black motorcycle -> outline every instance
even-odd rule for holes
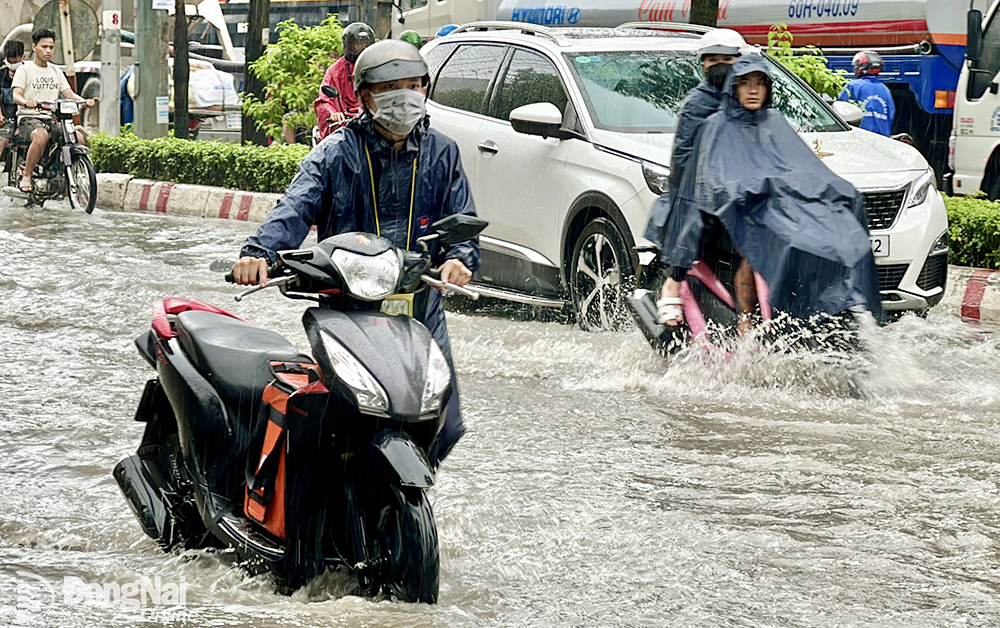
[[[55,102],[39,102],[39,109],[52,113],[56,122],[49,127],[50,139],[33,175],[31,192],[25,192],[16,187],[23,178],[27,153],[32,138],[19,134],[15,136],[8,181],[8,185],[3,188],[4,195],[27,200],[31,204],[41,205],[46,201],[66,197],[74,209],[81,209],[88,213],[92,213],[96,203],[97,193],[96,173],[90,157],[89,148],[79,142],[73,117],[87,107],[84,103],[68,99],[60,99]]]
[[[136,339],[137,348],[159,375],[146,384],[135,418],[146,426],[138,452],[119,461],[113,474],[144,531],[166,548],[228,547],[254,572],[271,572],[283,591],[293,590],[329,569],[347,572],[359,595],[389,594],[408,602],[436,603],[439,585],[439,555],[437,531],[426,491],[434,483],[435,469],[427,455],[441,428],[452,389],[452,369],[426,327],[407,315],[426,297],[427,285],[476,297],[476,292],[441,282],[430,268],[434,247],[475,238],[487,223],[479,218],[458,215],[439,220],[419,242],[420,251],[402,251],[376,235],[358,232],[336,235],[308,249],[281,251],[266,286],[277,286],[286,297],[316,300],[321,306],[307,309],[302,319],[314,356],[303,354],[277,333],[260,328],[216,307],[182,299],[166,299],[155,304],[151,329]],[[256,286],[246,289],[236,300],[263,288]]]

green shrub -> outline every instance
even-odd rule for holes
[[[842,70],[832,71],[827,65],[827,60],[820,49],[813,46],[807,46],[804,53],[796,55],[792,49],[793,34],[788,30],[787,24],[775,24],[769,29],[767,52],[809,85],[819,94],[825,94],[836,100],[848,81],[846,73]]]
[[[1000,203],[969,197],[944,197],[948,215],[950,247],[949,262],[959,265],[993,269],[1000,269]]]
[[[259,192],[283,192],[297,171],[300,162],[310,149],[303,145],[278,145],[266,147],[211,141],[191,141],[167,137],[147,141],[129,133],[116,138],[101,134],[94,135],[89,140],[96,171],[130,174],[141,178],[220,187]]]

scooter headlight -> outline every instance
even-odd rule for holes
[[[934,175],[933,171],[929,170],[923,174],[911,183],[906,208],[913,207],[922,204],[927,198],[929,192],[934,186]]]
[[[75,115],[79,113],[80,109],[79,104],[74,101],[61,101],[59,104],[60,113],[62,114]]]
[[[391,249],[375,256],[360,255],[343,249],[338,249],[333,252],[331,259],[343,278],[350,293],[357,298],[368,301],[378,301],[394,293],[400,277],[400,262],[397,253]]]
[[[440,411],[444,395],[451,380],[451,370],[441,350],[436,341],[432,341],[428,360],[427,377],[422,397],[421,414],[433,413]]]
[[[383,388],[365,366],[358,361],[353,355],[327,332],[320,331],[326,353],[337,377],[352,390],[358,405],[361,410],[380,415],[387,414],[389,406],[387,396]]]

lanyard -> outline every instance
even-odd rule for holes
[[[368,146],[365,143],[365,151],[368,164],[372,190],[372,200],[374,212],[376,228],[376,235],[381,235],[380,230],[378,207],[377,203],[378,193],[375,184],[371,158]],[[409,250],[412,229],[412,225],[417,167],[417,157],[414,157],[412,164],[411,193],[407,234],[406,250]]]

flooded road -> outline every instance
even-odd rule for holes
[[[249,577],[221,552],[164,553],[141,532],[110,474],[116,461],[137,447],[142,427],[132,419],[144,382],[153,374],[131,343],[149,324],[153,300],[170,295],[204,300],[283,333],[301,348],[308,348],[298,320],[303,306],[267,291],[238,304],[210,262],[234,258],[252,224],[97,211],[89,217],[51,204],[44,212],[0,205],[0,500],[0,625],[70,628],[97,626],[642,626],[923,627],[1000,625],[1000,380],[1000,338],[973,330],[942,310],[871,332],[871,361],[860,371],[828,366],[812,356],[755,354],[711,364],[694,353],[668,367],[652,354],[638,332],[593,335],[565,325],[450,313],[449,321],[469,432],[446,461],[432,494],[442,553],[440,604],[432,607],[340,596],[323,580],[289,597],[276,594],[268,577]],[[185,600],[103,603],[93,589],[157,579],[185,585]]]

